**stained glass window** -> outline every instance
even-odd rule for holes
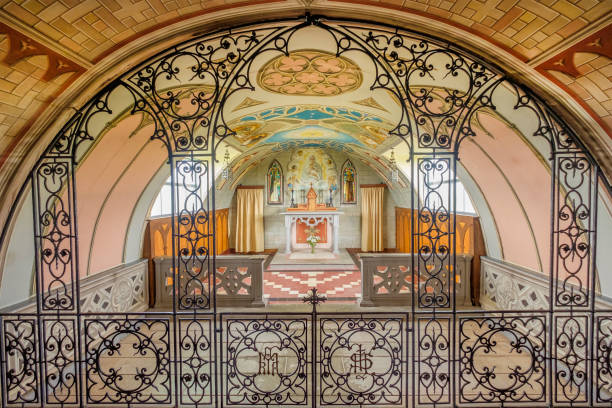
[[[267,175],[267,197],[268,204],[283,204],[283,178],[282,169],[278,161],[274,160],[271,164],[268,170]]]
[[[357,191],[356,187],[357,183],[357,177],[355,168],[349,159],[344,164],[342,170],[342,203],[347,204],[353,204],[357,202]]]

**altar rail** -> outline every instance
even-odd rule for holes
[[[414,285],[412,283],[412,254],[384,253],[359,253],[361,265],[362,281],[362,299],[360,304],[367,307],[376,306],[410,305],[413,289],[418,287],[422,290],[435,290],[428,287],[425,279]],[[470,272],[472,256],[467,254],[457,254],[456,259],[455,289],[456,293],[456,306],[471,305],[470,292]],[[420,269],[423,277],[427,265],[422,264]],[[439,260],[434,266],[439,267]]]
[[[80,303],[82,312],[122,313],[127,312],[140,312],[148,309],[148,291],[147,260],[143,259],[127,264],[121,265],[103,272],[80,279]],[[3,313],[15,312],[22,313],[34,313],[36,309],[36,300],[34,296],[27,300],[3,309]],[[70,292],[69,284],[67,292]]]
[[[216,260],[216,268],[217,306],[224,307],[263,307],[263,272],[268,255],[217,255]],[[187,279],[183,279],[183,275],[173,274],[172,257],[154,257],[155,269],[156,295],[155,308],[168,308],[172,307],[174,283],[179,282],[180,288],[180,293],[184,293]],[[201,276],[207,276],[206,272]]]

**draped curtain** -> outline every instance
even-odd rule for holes
[[[251,252],[264,252],[264,234],[263,211],[263,188],[239,188],[237,190],[237,212],[236,235],[236,252],[240,253]]]
[[[361,246],[361,251],[383,251],[383,206],[384,186],[361,186],[361,193],[362,229],[361,237],[362,241]]]

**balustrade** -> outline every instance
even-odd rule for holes
[[[362,276],[362,295],[361,306],[410,306],[413,293],[417,293],[420,300],[422,296],[435,296],[439,293],[448,293],[453,290],[455,291],[455,300],[457,306],[471,305],[470,298],[470,273],[472,256],[467,254],[456,255],[456,271],[452,274],[452,267],[442,266],[440,260],[434,257],[432,262],[425,262],[421,258],[419,270],[412,273],[413,262],[413,254],[383,253],[360,253],[360,257]],[[435,275],[429,272],[433,270],[437,271]]]
[[[216,272],[217,306],[260,307],[264,306],[263,299],[263,272],[268,255],[217,255],[216,260]],[[185,269],[173,273],[174,267],[171,257],[154,257],[156,282],[156,296],[155,307],[162,308],[172,307],[173,289],[178,293],[177,299],[184,295],[200,295],[192,292],[201,291],[201,285],[191,285],[191,276],[197,276],[202,282],[205,294],[209,292],[207,285],[212,281],[206,271],[189,274]],[[187,268],[197,268],[193,263],[187,262]],[[212,265],[212,262],[204,262],[203,265]]]

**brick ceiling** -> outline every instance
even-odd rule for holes
[[[0,0],[0,154],[0,167],[19,160],[20,152],[27,152],[27,146],[20,146],[23,137],[49,106],[78,79],[114,53],[145,36],[176,24],[212,13],[230,12],[241,7],[274,3],[302,8],[333,3],[336,8],[372,6],[394,12],[400,11],[445,23],[472,33],[509,52],[547,77],[575,98],[608,133],[612,134],[612,33],[611,28],[612,0],[468,0],[446,1],[439,0],[417,1],[390,0],[372,1],[350,0],[261,0],[257,1],[219,0]]]

